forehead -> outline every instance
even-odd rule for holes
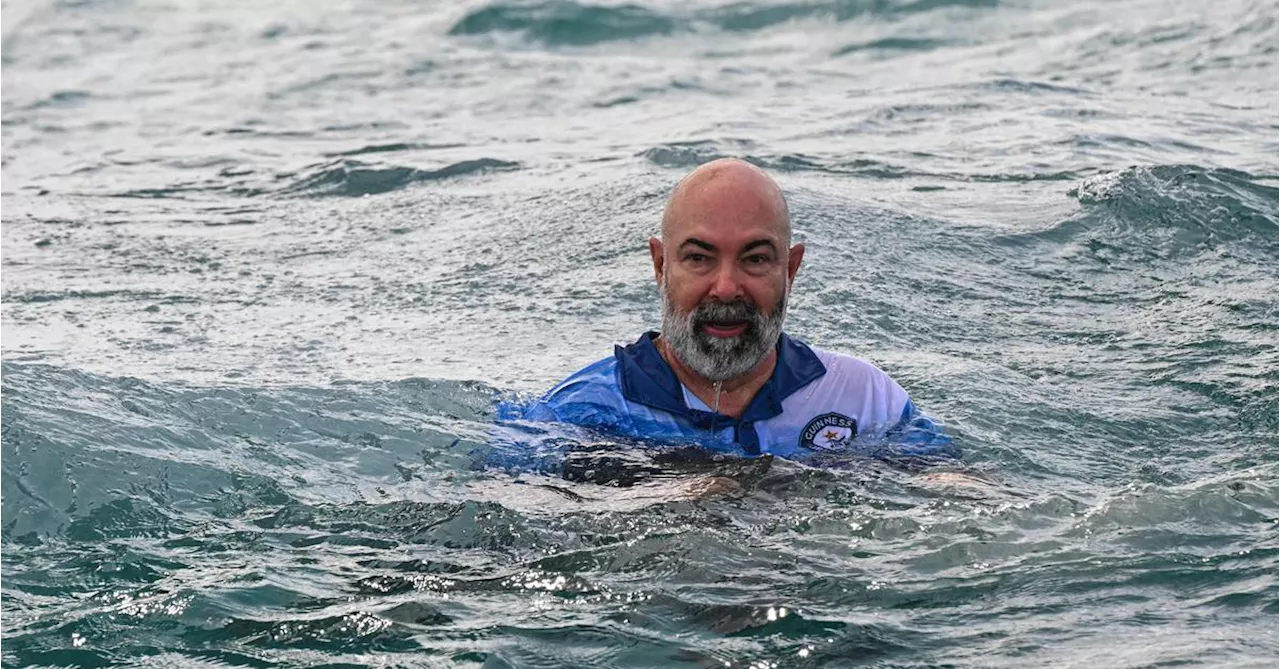
[[[730,246],[747,243],[760,239],[769,239],[779,244],[786,236],[787,220],[775,186],[749,179],[722,178],[692,185],[673,200],[666,232],[668,242],[679,244],[692,237],[720,246]]]

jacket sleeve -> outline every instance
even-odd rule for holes
[[[922,412],[908,398],[900,420],[887,433],[884,443],[878,450],[875,456],[893,465],[912,470],[916,470],[943,464],[954,464],[962,459],[962,452],[940,422]]]
[[[489,428],[486,447],[474,453],[473,469],[498,469],[513,472],[519,471],[558,474],[565,452],[571,448],[580,430],[571,425],[562,424],[553,407],[545,397],[531,402],[508,399],[498,403],[496,414],[496,422]]]

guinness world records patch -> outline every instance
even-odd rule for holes
[[[810,420],[800,434],[799,447],[825,451],[834,451],[846,448],[857,434],[857,424],[855,419],[836,413],[825,413]]]

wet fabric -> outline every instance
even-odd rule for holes
[[[772,375],[738,418],[718,413],[680,383],[653,343],[658,333],[649,331],[631,345],[615,348],[614,355],[582,368],[526,407],[507,407],[503,417],[537,423],[562,423],[588,428],[600,434],[652,443],[697,444],[717,452],[746,457],[768,454],[794,459],[828,459],[838,455],[876,457],[907,465],[929,460],[960,458],[960,451],[935,421],[920,412],[902,387],[872,363],[859,358],[813,348],[783,333],[777,345],[778,362]]]

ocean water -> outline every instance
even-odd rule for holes
[[[1183,667],[1276,667],[1279,638],[1277,533],[1278,8],[1273,1],[801,0],[309,1],[5,0],[2,47],[2,559],[0,661],[5,667]],[[808,342],[876,361],[947,425],[985,485],[947,485],[869,463],[833,472],[778,460],[671,466],[629,488],[477,468],[498,398],[534,393],[659,323],[646,246],[669,188],[698,162],[740,155],[770,170],[787,191],[805,254],[787,329]]]

